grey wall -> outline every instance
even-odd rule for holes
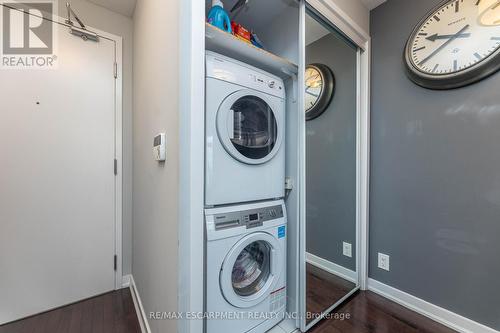
[[[319,117],[306,123],[306,218],[307,222],[306,231],[306,243],[308,252],[352,270],[356,269],[356,109],[356,50],[334,34],[330,34],[307,46],[306,51],[306,63],[323,63],[331,68],[336,78],[336,90],[332,101],[327,110]],[[353,254],[352,258],[347,257],[342,254],[342,244],[343,240],[352,244]]]
[[[390,0],[372,12],[371,21],[372,47],[372,124],[370,214],[370,277],[496,329],[500,329],[500,291],[497,287],[500,274],[500,150],[500,105],[499,100],[500,73],[470,87],[447,91],[431,91],[416,86],[405,77],[402,59],[404,44],[413,27],[439,0]],[[387,272],[377,269],[377,251],[391,255],[391,271]]]
[[[179,1],[147,0],[139,0],[134,15],[134,108],[133,127],[134,131],[133,206],[133,253],[132,272],[147,315],[151,311],[169,312],[177,310],[178,282],[178,235],[179,151],[178,87],[179,77]],[[153,137],[160,132],[167,132],[167,162],[159,163],[153,159],[152,150]],[[177,322],[174,320],[149,320],[152,332],[177,332]]]

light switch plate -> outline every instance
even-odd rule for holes
[[[164,133],[159,133],[158,135],[154,137],[153,148],[153,155],[155,160],[158,161],[162,162],[166,160],[166,134]]]
[[[345,242],[343,242],[343,255],[348,257],[352,257],[352,244]]]
[[[390,271],[390,256],[382,253],[378,253],[378,267],[381,269],[388,271]]]

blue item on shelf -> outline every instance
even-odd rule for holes
[[[258,37],[253,31],[251,34],[251,43],[255,46],[259,48],[264,49],[263,45],[261,41]]]
[[[218,0],[212,0],[212,7],[208,15],[208,23],[213,25],[218,28],[229,33],[232,33],[231,24],[229,16],[225,10],[223,9],[223,5],[222,1]]]

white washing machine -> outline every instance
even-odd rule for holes
[[[205,204],[211,206],[279,198],[284,197],[285,159],[285,86],[280,78],[238,61],[212,52],[206,52],[206,145],[205,168]]]
[[[214,208],[205,210],[207,236],[206,261],[206,297],[207,333],[264,333],[284,319],[286,307],[286,213],[283,200],[278,200],[226,207]]]

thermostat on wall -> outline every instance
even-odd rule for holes
[[[157,161],[165,161],[166,159],[166,137],[165,133],[161,133],[154,137],[153,151],[154,157]]]

